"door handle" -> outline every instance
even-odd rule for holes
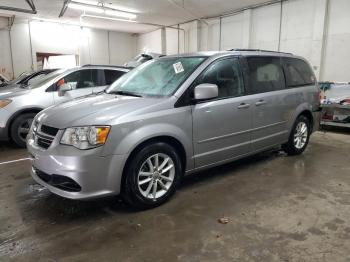
[[[254,104],[257,106],[259,106],[267,104],[268,103],[264,100],[260,100]]]
[[[245,103],[241,103],[238,107],[238,109],[243,109],[251,107],[250,106],[250,104]]]

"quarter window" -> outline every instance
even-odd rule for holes
[[[105,78],[106,85],[110,85],[111,84],[124,74],[127,72],[115,70],[104,70]]]
[[[274,91],[284,89],[285,87],[285,83],[283,71],[281,65],[281,59],[276,57],[248,57],[247,59],[249,70],[249,81],[250,85],[251,93],[261,93]]]
[[[307,63],[302,60],[293,58],[284,58],[284,63],[286,75],[286,82],[288,87],[292,87],[310,85],[315,84],[315,77],[310,67]]]
[[[218,87],[218,98],[222,98],[235,97],[240,96],[244,94],[244,87],[242,74],[240,68],[239,62],[237,58],[228,58],[215,62],[211,65],[208,68],[199,78],[196,82],[196,86],[197,85],[205,83],[210,84],[216,84]]]

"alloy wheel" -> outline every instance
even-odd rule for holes
[[[173,184],[175,176],[175,166],[173,161],[170,156],[163,153],[158,153],[151,156],[144,161],[139,169],[137,181],[140,192],[145,198],[149,199],[156,200],[165,195],[169,190]]]
[[[298,149],[302,149],[305,145],[307,143],[308,133],[308,128],[305,122],[299,122],[296,128],[294,135],[294,146]]]

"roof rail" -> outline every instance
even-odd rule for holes
[[[86,64],[81,66],[82,67],[108,67],[112,68],[127,69],[133,69],[130,67],[122,66],[106,65],[100,65],[90,64]]]
[[[278,53],[282,54],[286,54],[293,55],[292,53],[285,52],[275,51],[269,50],[253,49],[230,49],[226,51],[248,51],[263,52]]]

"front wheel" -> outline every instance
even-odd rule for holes
[[[297,118],[297,119],[293,126],[288,142],[286,144],[282,145],[282,149],[289,155],[297,155],[303,153],[306,148],[308,144],[311,133],[310,123],[309,119],[302,115]]]
[[[128,163],[125,174],[126,178],[122,190],[122,195],[127,202],[138,209],[146,209],[158,206],[167,201],[175,192],[182,175],[182,168],[180,158],[176,150],[171,146],[162,142],[149,144],[138,151]]]
[[[14,120],[11,126],[10,132],[11,138],[16,144],[18,146],[24,148],[26,145],[26,138],[29,132],[31,125],[36,114],[32,113],[27,113],[19,116]]]

